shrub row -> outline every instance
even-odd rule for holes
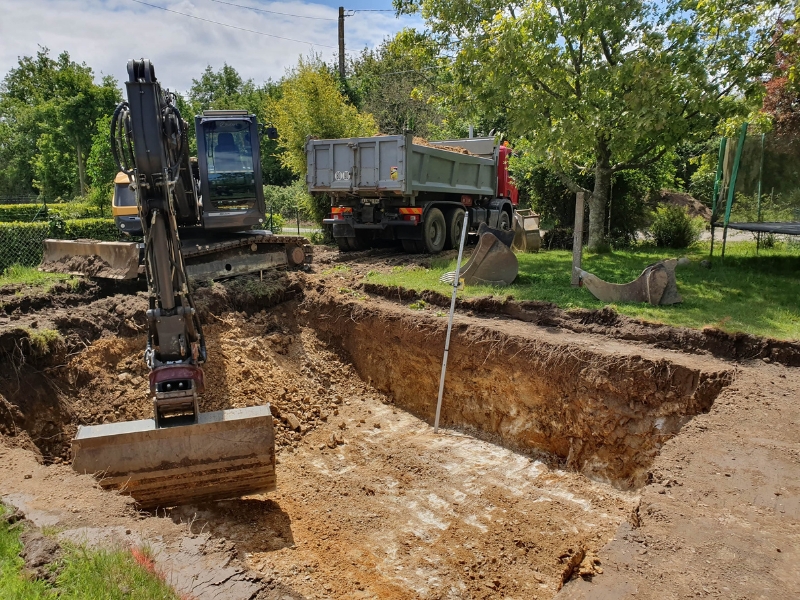
[[[69,203],[45,205],[41,203],[35,204],[0,205],[0,223],[20,222],[45,221],[49,218],[57,217],[63,219],[103,218],[104,214],[100,207],[88,202],[67,202]],[[104,212],[110,213],[110,209]]]

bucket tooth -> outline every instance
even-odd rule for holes
[[[196,424],[157,428],[153,419],[80,427],[72,445],[74,471],[91,474],[98,478],[103,488],[116,490],[133,497],[140,506],[146,509],[199,503],[273,491],[276,485],[273,423],[269,405],[200,413]]]

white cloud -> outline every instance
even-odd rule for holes
[[[299,56],[316,52],[329,62],[337,57],[337,9],[320,4],[286,1],[228,0],[235,3],[291,14],[328,18],[333,20],[304,19],[257,12],[204,0],[142,0],[172,10],[277,36],[312,42],[308,44],[278,39],[237,30],[148,7],[129,0],[2,0],[0,7],[0,77],[16,66],[19,56],[35,55],[38,45],[48,47],[54,56],[66,49],[73,59],[91,66],[97,76],[111,74],[122,85],[127,78],[126,65],[128,59],[146,57],[154,63],[158,79],[169,89],[185,91],[209,64],[217,70],[225,62],[237,69],[243,77],[260,82],[281,77],[287,68],[296,64]],[[361,12],[345,20],[347,52],[351,52],[375,45],[405,26],[419,25],[416,19],[396,19],[392,13]]]

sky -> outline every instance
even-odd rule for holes
[[[208,64],[217,69],[226,62],[237,69],[242,76],[260,83],[268,79],[278,79],[304,55],[317,52],[327,61],[335,60],[338,54],[337,18],[339,4],[357,12],[345,20],[346,52],[358,52],[366,46],[373,47],[404,27],[422,27],[419,17],[395,17],[394,12],[378,12],[374,9],[391,9],[391,0],[321,0],[309,1],[223,0],[227,2],[275,12],[259,12],[226,4],[220,0],[31,0],[0,0],[0,77],[16,66],[19,57],[36,54],[39,45],[47,47],[54,56],[67,49],[74,61],[88,63],[97,75],[113,75],[121,86],[127,77],[126,65],[129,58],[149,58],[155,67],[157,77],[166,88],[185,92]],[[249,30],[244,31],[161,10],[156,6]]]

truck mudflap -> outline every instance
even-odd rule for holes
[[[197,423],[159,428],[152,419],[80,427],[72,442],[73,468],[76,472],[95,475],[102,487],[130,495],[144,509],[199,503],[273,491],[276,485],[273,423],[269,405],[246,407],[199,414]]]
[[[68,240],[46,239],[44,243],[44,256],[40,270],[46,272],[66,273],[91,277],[114,279],[134,279],[138,277],[140,260],[139,244],[132,242],[113,242],[90,240]]]

